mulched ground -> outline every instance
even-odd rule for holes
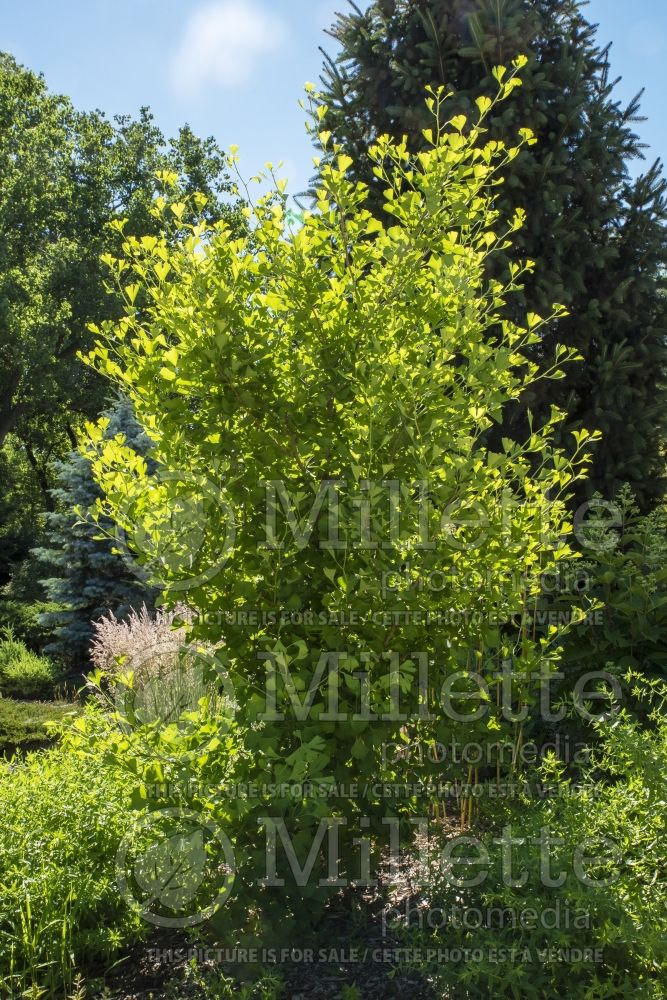
[[[396,934],[386,916],[424,905],[424,898],[420,887],[425,856],[421,836],[416,836],[413,851],[403,853],[398,864],[391,869],[382,864],[377,874],[379,885],[374,889],[353,889],[330,904],[309,946],[313,949],[313,961],[284,961],[262,967],[276,972],[284,988],[272,995],[258,991],[252,997],[286,1000],[450,1000],[416,968],[411,968],[404,958],[409,939]],[[87,986],[86,1000],[212,1000],[236,995],[236,988],[216,990],[214,983],[218,977],[248,982],[259,967],[226,962],[216,955],[216,946],[205,938],[205,929],[196,938],[191,932],[158,930],[116,965],[97,990]],[[188,955],[197,950],[197,977],[188,971]],[[456,830],[454,820],[441,820],[443,834]],[[196,978],[208,980],[208,988],[197,985]],[[356,991],[344,991],[345,986],[356,987]],[[214,953],[213,957],[206,954],[207,947]],[[324,949],[324,961],[319,950]]]
[[[273,967],[284,984],[280,997],[284,1000],[340,1000],[344,986],[357,986],[359,1000],[437,1000],[437,995],[418,972],[399,968],[389,963],[376,963],[369,957],[364,961],[362,948],[359,961],[279,963]],[[150,955],[151,948],[183,949],[186,953],[191,944],[186,940],[159,938],[139,947],[105,979],[105,985],[88,994],[92,1000],[205,1000],[209,1000],[214,990],[201,988],[187,972],[187,960],[160,962]],[[212,983],[221,972],[228,977],[234,977],[237,971],[242,978],[244,971],[229,964],[221,966],[212,961],[199,961],[198,975]],[[387,948],[387,941],[378,939],[378,943],[368,940],[369,956],[373,947]],[[344,949],[347,955],[350,951],[349,943]]]
[[[377,898],[359,893],[350,907],[350,900],[330,908],[312,945],[313,959],[281,962],[265,967],[276,971],[284,984],[280,997],[284,1000],[340,1000],[344,986],[356,986],[357,991],[347,995],[354,1000],[442,1000],[420,973],[393,959],[405,948],[405,943],[383,930],[382,913],[384,904]],[[216,995],[214,988],[199,987],[188,970],[188,955],[198,949],[197,974],[211,983],[221,974],[242,980],[248,977],[248,966],[218,962],[214,946],[206,953],[207,944],[193,942],[186,932],[170,932],[161,931],[137,947],[104,978],[104,985],[86,993],[93,1000],[208,1000]],[[365,926],[359,927],[359,912]]]

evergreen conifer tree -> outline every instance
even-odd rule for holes
[[[603,431],[586,491],[613,497],[621,484],[628,481],[644,508],[648,507],[663,493],[663,450],[667,396],[664,383],[667,325],[665,222],[667,218],[666,185],[658,162],[637,180],[630,176],[629,163],[642,155],[642,146],[633,129],[639,110],[639,95],[625,108],[618,102],[610,74],[609,51],[596,42],[596,27],[586,21],[580,0],[376,0],[364,12],[353,3],[351,12],[341,15],[330,33],[342,46],[335,61],[326,56],[321,90],[329,109],[320,127],[349,150],[355,165],[365,165],[357,178],[369,184],[379,211],[383,196],[362,152],[381,134],[406,135],[413,147],[426,142],[421,130],[430,125],[424,89],[428,85],[456,92],[449,106],[451,115],[473,113],[476,98],[494,92],[493,68],[525,53],[529,58],[521,88],[493,111],[490,120],[491,137],[505,140],[523,126],[531,128],[539,140],[512,162],[498,191],[498,208],[506,219],[519,207],[527,211],[526,225],[515,241],[519,255],[539,262],[534,275],[527,277],[524,301],[546,316],[555,302],[564,304],[571,314],[552,324],[535,353],[550,359],[558,342],[578,349],[585,361],[571,367],[562,383],[543,381],[506,418],[506,423],[525,422],[528,410],[545,416],[553,403],[568,411],[564,434],[581,426]]]
[[[42,624],[52,627],[55,639],[44,649],[48,653],[62,656],[70,663],[79,665],[85,662],[93,631],[91,623],[111,610],[120,618],[145,604],[152,605],[155,594],[136,577],[123,557],[113,550],[111,522],[95,524],[81,519],[74,509],[89,510],[99,495],[99,488],[94,479],[89,459],[78,451],[72,451],[67,458],[56,466],[58,486],[51,490],[56,507],[55,512],[47,513],[46,541],[44,546],[33,550],[33,558],[53,568],[53,576],[42,581],[50,601],[62,606],[62,610],[41,615]],[[131,448],[140,454],[147,453],[149,442],[135,418],[132,404],[121,396],[102,415],[110,420],[105,434],[110,438],[122,433]]]

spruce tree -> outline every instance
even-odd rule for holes
[[[91,623],[112,610],[120,619],[144,604],[152,605],[155,594],[138,579],[122,556],[113,550],[113,526],[109,520],[96,524],[79,516],[75,510],[90,510],[100,493],[88,458],[78,451],[72,451],[65,460],[56,464],[57,487],[51,490],[56,510],[46,514],[46,541],[43,547],[32,550],[33,558],[53,569],[52,576],[42,581],[50,601],[60,605],[62,610],[41,615],[42,623],[53,630],[54,640],[44,649],[48,653],[64,657],[72,665],[85,663],[93,631]],[[110,439],[122,433],[131,449],[145,455],[150,443],[135,418],[132,404],[121,396],[102,415],[110,420],[105,434]]]
[[[519,255],[539,262],[526,281],[524,302],[547,316],[554,302],[563,303],[571,314],[552,324],[536,350],[540,362],[552,357],[557,343],[577,348],[583,358],[560,383],[544,381],[506,416],[506,424],[525,423],[528,411],[545,416],[553,403],[568,411],[563,435],[582,426],[603,431],[586,492],[599,491],[610,499],[625,481],[647,508],[663,493],[663,447],[667,401],[664,381],[667,325],[665,222],[667,218],[666,185],[658,162],[637,180],[630,177],[629,163],[642,155],[642,146],[632,127],[638,117],[640,93],[626,108],[615,97],[608,48],[601,48],[578,0],[376,0],[364,12],[352,3],[352,12],[340,15],[330,33],[341,45],[336,61],[326,56],[321,88],[329,109],[321,125],[349,150],[355,165],[369,164],[362,152],[380,135],[407,136],[413,147],[425,144],[422,130],[430,124],[424,89],[428,85],[456,92],[450,104],[451,115],[473,113],[476,98],[494,91],[493,68],[523,53],[529,57],[521,88],[493,112],[490,123],[491,138],[507,139],[523,126],[531,128],[539,139],[512,163],[497,194],[501,216],[508,219],[519,206],[527,211],[526,225],[515,242]],[[383,197],[377,180],[366,166],[355,175],[370,186],[379,211]]]

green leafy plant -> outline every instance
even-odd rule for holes
[[[667,689],[649,688],[643,678],[630,675],[635,697],[648,703],[651,725],[647,728],[624,710],[612,720],[596,725],[598,744],[576,781],[566,777],[562,763],[550,756],[542,768],[543,795],[519,796],[501,806],[487,800],[474,844],[436,829],[425,862],[413,881],[421,886],[419,899],[393,910],[390,925],[423,950],[446,950],[449,958],[428,966],[447,996],[450,989],[468,1000],[497,996],[537,998],[565,995],[581,1000],[638,997],[663,1000],[667,968],[667,863],[664,794],[667,781]]]
[[[196,983],[199,990],[198,996],[203,1000],[262,1000],[278,1000],[285,995],[284,985],[278,973],[268,971],[263,974],[253,983],[240,983],[232,977],[202,969],[197,966],[196,960],[192,960],[184,969],[184,983]],[[167,990],[175,996],[179,996],[184,985],[180,979],[168,985]]]
[[[434,90],[427,98],[434,122],[422,153],[382,136],[369,156],[385,191],[386,226],[365,208],[367,189],[346,179],[350,159],[339,146],[323,171],[317,206],[295,233],[286,223],[284,182],[250,209],[252,236],[239,239],[226,223],[193,225],[179,242],[168,233],[151,243],[125,235],[125,258],[109,262],[128,302],[123,320],[102,326],[88,362],[119,384],[132,400],[163,476],[149,476],[146,459],[105,433],[105,425],[89,426],[89,451],[102,492],[96,513],[117,521],[172,603],[183,591],[196,614],[191,636],[214,645],[236,695],[236,724],[243,736],[235,774],[263,789],[314,781],[334,792],[330,797],[288,796],[272,791],[230,802],[212,795],[201,806],[234,823],[238,889],[246,921],[250,897],[278,935],[332,892],[323,852],[311,847],[328,823],[338,824],[340,877],[358,878],[360,830],[380,841],[391,818],[409,820],[415,802],[388,803],[375,782],[401,780],[405,765],[383,758],[382,746],[407,742],[424,747],[456,737],[488,744],[500,731],[519,748],[523,729],[501,713],[501,665],[510,664],[515,704],[532,706],[538,698],[538,677],[558,659],[558,628],[539,638],[521,620],[538,595],[538,575],[569,556],[568,490],[586,468],[588,433],[576,432],[573,460],[552,443],[562,418],[557,410],[522,443],[506,439],[497,451],[489,450],[486,436],[508,405],[541,378],[558,377],[575,352],[559,349],[552,367],[541,372],[525,353],[551,319],[529,313],[522,325],[505,318],[507,302],[533,264],[517,260],[504,283],[488,277],[488,263],[523,223],[523,214],[503,221],[493,205],[505,168],[534,137],[524,129],[514,144],[487,140],[486,114],[520,85],[518,59],[511,73],[498,69],[496,98],[480,103],[476,120],[447,116],[447,94]],[[266,817],[289,830],[297,856],[314,859],[305,886],[293,874],[278,888],[260,877],[268,861],[261,827]],[[478,694],[487,707],[474,717],[446,712],[437,699],[455,674],[461,696]],[[182,226],[187,207],[175,191],[173,202],[157,201],[154,211]],[[410,767],[410,778],[428,778],[438,767],[428,762]],[[202,767],[214,769],[223,746]],[[143,765],[153,775],[163,761]]]
[[[33,995],[61,997],[72,991],[77,969],[82,971],[112,955],[122,942],[136,939],[141,924],[117,893],[115,860],[119,842],[132,821],[123,775],[113,773],[99,760],[87,768],[71,750],[61,746],[53,750],[35,753],[0,766],[0,813],[3,822],[0,843],[0,990],[5,996]]]
[[[599,622],[575,626],[564,644],[564,662],[585,670],[597,670],[600,664],[610,664],[621,675],[629,669],[638,669],[648,676],[665,678],[667,671],[667,508],[661,506],[647,516],[641,514],[630,489],[626,486],[611,503],[605,503],[599,495],[592,498],[591,507],[579,530],[582,557],[570,570],[571,588],[564,600],[570,600],[578,591],[600,603]]]

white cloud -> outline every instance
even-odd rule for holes
[[[203,5],[193,12],[186,25],[183,39],[171,63],[171,81],[176,92],[187,97],[197,96],[208,84],[231,88],[247,83],[261,57],[280,48],[286,37],[285,26],[281,20],[263,9],[253,0],[224,0]]]

